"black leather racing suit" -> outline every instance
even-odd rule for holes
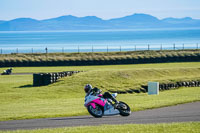
[[[103,95],[103,98],[109,98],[116,103],[118,102],[109,92],[105,92]],[[88,93],[89,95],[92,91],[92,95],[96,95],[101,93],[102,91],[96,87],[95,87],[89,91]]]

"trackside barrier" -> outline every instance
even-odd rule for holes
[[[162,91],[174,89],[182,87],[200,87],[200,80],[196,80],[192,81],[182,81],[171,83],[159,83],[159,91]],[[148,91],[148,85],[141,85],[141,87],[137,89],[134,89],[130,88],[127,90],[109,90],[109,92],[113,93],[124,94],[131,93],[129,94],[136,93],[147,93]]]
[[[72,75],[80,72],[82,71],[63,71],[65,72],[51,73],[34,73],[33,76],[33,86],[41,86],[48,85],[55,82],[59,79],[67,76],[72,76]]]
[[[159,82],[148,82],[148,95],[158,95],[159,93]]]

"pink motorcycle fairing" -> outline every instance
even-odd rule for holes
[[[91,105],[95,110],[96,106],[95,103],[103,107],[104,107],[107,101],[107,99],[99,98],[96,99],[87,104],[87,106]]]

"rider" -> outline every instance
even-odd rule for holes
[[[12,68],[10,68],[8,69],[3,71],[4,74],[11,74],[12,72]]]
[[[6,70],[7,74],[11,74],[12,72],[12,68],[10,68]]]
[[[97,96],[96,95],[102,94],[101,93],[102,91],[96,87],[92,88],[92,85],[89,84],[85,85],[84,89],[87,97],[89,94]],[[106,92],[103,94],[103,98],[110,98],[113,102],[114,100],[115,104],[116,106],[119,102],[108,92]]]

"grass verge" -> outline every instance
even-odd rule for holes
[[[199,133],[200,131],[199,126],[200,128],[200,122],[185,122],[181,123],[170,123],[152,124],[134,124],[116,125],[109,125],[91,126],[73,127],[62,128],[50,129],[46,129],[30,130],[26,130],[8,131],[0,132],[1,133],[88,133],[92,132],[99,133],[105,132],[114,133]]]
[[[199,61],[194,63],[174,63],[156,64],[134,65],[99,66],[68,67],[41,67],[19,68],[14,68],[14,72],[40,72],[42,71],[49,72],[75,70],[83,70],[88,72],[79,73],[70,77],[66,77],[59,80],[59,82],[46,86],[36,87],[32,87],[32,75],[10,75],[0,76],[0,121],[8,120],[23,119],[39,118],[54,117],[67,116],[84,115],[88,114],[86,109],[83,107],[84,99],[84,95],[83,86],[88,83],[90,83],[94,86],[101,88],[104,92],[111,89],[118,89],[124,90],[137,87],[150,81],[169,82],[183,80],[191,80],[200,79],[199,72],[200,74],[200,65]],[[159,96],[149,96],[143,93],[139,94],[133,94],[119,95],[117,99],[128,103],[132,109],[134,111],[173,105],[183,103],[196,101],[200,101],[200,87],[195,87],[193,88],[182,88],[175,90],[161,92]]]
[[[31,98],[26,98],[28,97],[18,100],[12,99],[12,100],[4,96],[0,97],[3,99],[4,97],[4,99],[1,103],[0,116],[0,120],[7,120],[24,119],[37,118],[54,117],[69,116],[84,115],[88,115],[87,111],[83,106],[84,102],[84,98],[82,97],[78,98],[68,98],[63,96],[62,98],[56,98],[56,96],[53,98],[35,98],[31,97],[31,94],[27,94]],[[200,87],[196,88],[196,87],[192,88],[180,88],[180,89],[161,92],[159,96],[152,95],[150,96],[146,94],[133,94],[119,95],[117,99],[128,103],[133,111],[143,110],[147,109],[173,105],[190,102],[196,101],[200,101]],[[42,92],[37,92],[40,93]]]

